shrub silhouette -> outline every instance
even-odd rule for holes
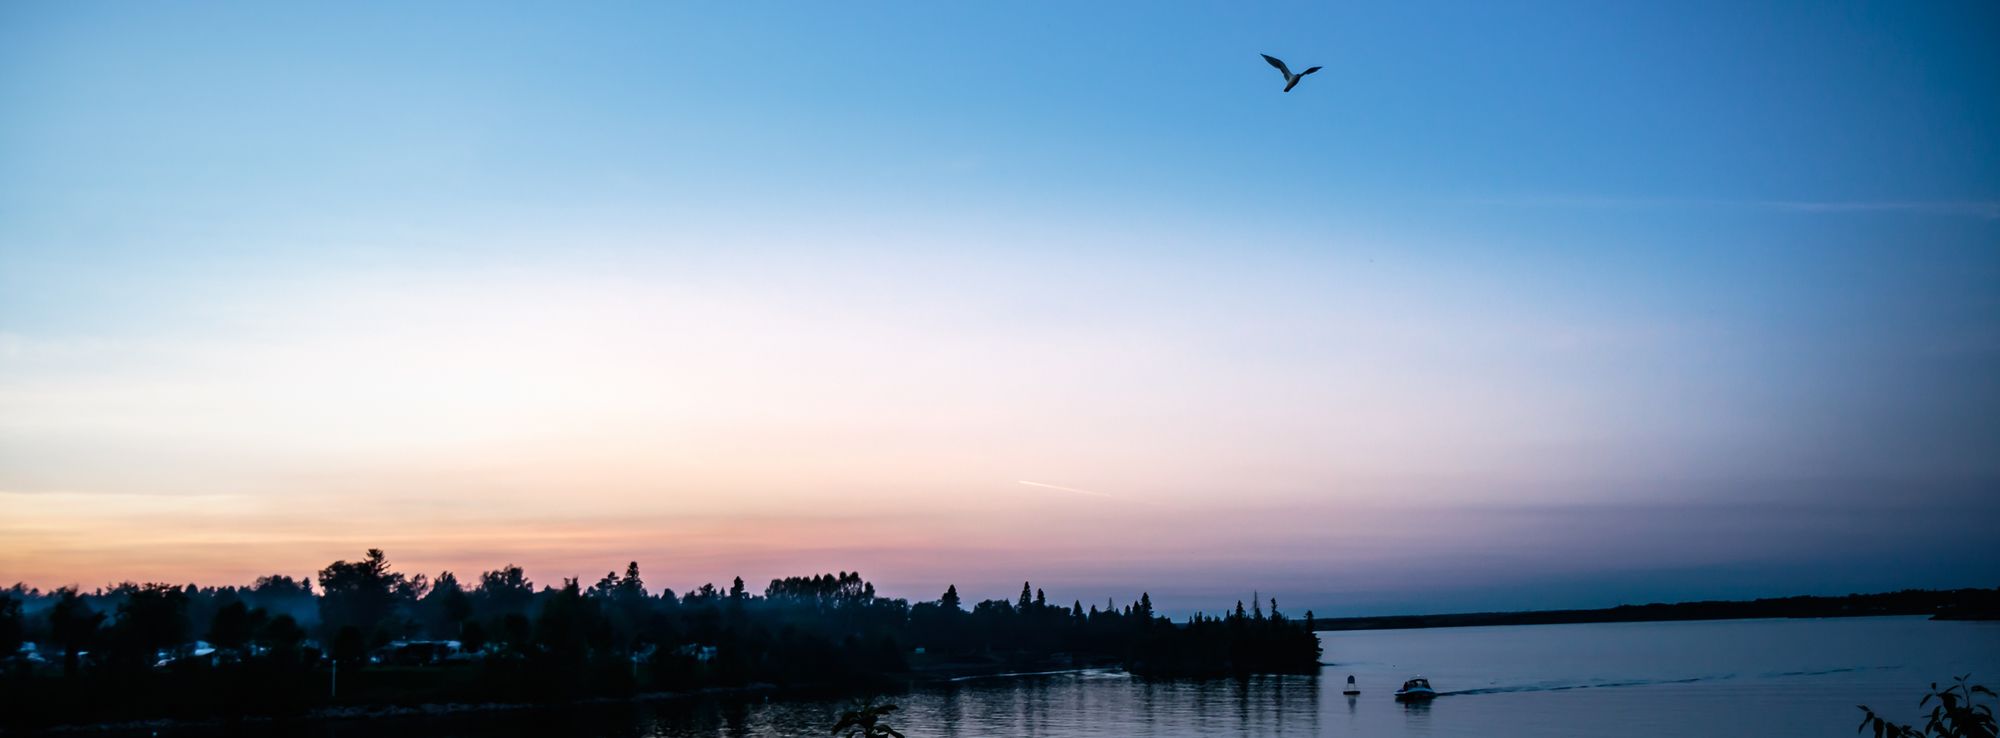
[[[1970,674],[1956,677],[1951,685],[1942,689],[1933,681],[1930,690],[1919,703],[1920,707],[1928,705],[1932,708],[1922,730],[1888,721],[1866,706],[1858,706],[1865,714],[1857,730],[1863,732],[1871,730],[1876,738],[1996,738],[1995,716],[1991,705],[1976,703],[1979,695],[1994,699],[1995,693],[1987,687],[1969,684]]]

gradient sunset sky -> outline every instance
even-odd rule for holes
[[[1982,2],[1845,4],[1740,2],[1307,5],[1136,3],[547,3],[0,3],[0,583],[243,582],[384,548],[400,571],[473,573],[514,561],[539,582],[596,577],[635,558],[656,588],[857,568],[894,597],[1011,597],[1029,579],[1061,602],[1150,594],[1166,611],[1214,610],[1257,591],[1323,614],[1613,605],[1620,602],[2000,584],[2000,4]],[[1258,53],[1325,68],[1289,93]]]

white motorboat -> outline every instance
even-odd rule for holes
[[[1395,691],[1395,699],[1399,701],[1411,701],[1428,700],[1434,698],[1437,694],[1426,678],[1417,677],[1406,681],[1399,690]]]

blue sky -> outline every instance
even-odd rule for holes
[[[490,567],[511,556],[547,580],[653,556],[673,583],[860,567],[899,595],[1047,580],[1086,599],[1146,587],[1169,608],[1191,609],[1250,585],[1326,612],[1611,604],[1623,600],[1995,584],[2000,461],[2000,11],[1989,4],[1597,4],[809,6],[12,3],[0,9],[0,523],[0,579],[248,578],[245,560],[299,572],[377,544],[417,569]],[[1288,94],[1258,53],[1325,68]],[[994,521],[1013,521],[1021,535],[980,537]],[[1065,496],[1020,480],[1104,493]]]

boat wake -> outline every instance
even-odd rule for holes
[[[1887,669],[1893,667],[1848,667],[1822,670],[1806,671],[1772,672],[1761,675],[1768,678],[1802,676],[1814,676],[1863,671]]]
[[[1602,688],[1616,688],[1701,683],[1743,678],[1738,673],[1725,674],[1674,679],[1638,679],[1581,683],[1543,683],[1513,686],[1502,686],[1438,692],[1438,696],[1452,696],[1532,692],[1552,692]],[[1805,671],[1771,672],[1753,675],[1756,678],[1770,678],[1816,676],[1894,668],[1890,667],[1847,667],[1830,669]]]
[[[1439,692],[1438,696],[1451,696],[1527,692],[1550,692],[1600,688],[1612,688],[1695,683],[1709,681],[1716,681],[1734,678],[1734,674],[1724,675],[1696,677],[1680,679],[1635,680],[1599,682],[1578,684],[1574,683],[1548,683],[1528,685],[1482,688]]]

